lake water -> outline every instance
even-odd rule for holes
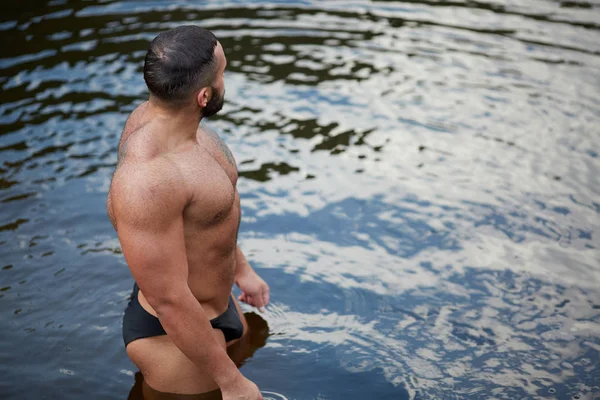
[[[222,134],[238,159],[243,215],[239,242],[256,270],[269,282],[272,292],[266,342],[241,368],[265,392],[265,398],[310,399],[600,399],[600,1],[575,0],[253,1],[97,1],[5,2],[0,7],[3,50],[0,60],[0,398],[5,399],[125,399],[133,392],[136,369],[126,356],[121,339],[121,319],[133,282],[105,210],[105,199],[116,159],[118,139],[127,116],[147,95],[141,72],[147,44],[157,33],[182,24],[199,24],[215,32],[228,57],[226,106],[221,114],[205,123]]]

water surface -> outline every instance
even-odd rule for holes
[[[105,198],[116,161],[119,135],[129,112],[148,96],[140,71],[149,41],[161,31],[191,22],[215,31],[228,57],[226,107],[206,124],[220,132],[238,158],[243,215],[239,242],[256,269],[271,285],[272,304],[266,317],[271,336],[241,369],[264,390],[297,400],[372,399],[536,398],[589,399],[600,397],[600,39],[600,1],[513,1],[219,1],[193,2],[99,1],[63,2],[3,2],[0,29],[5,50],[0,59],[0,333],[0,397],[10,399],[127,398],[134,385],[135,368],[127,358],[121,340],[121,318],[133,283],[105,211]]]

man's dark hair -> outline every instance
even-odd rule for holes
[[[188,100],[191,93],[205,86],[210,86],[215,74],[216,60],[214,53],[217,44],[217,40],[214,34],[206,29],[191,25],[184,25],[159,34],[151,43],[145,58],[144,69],[144,79],[150,92],[161,100],[170,103],[181,103]]]

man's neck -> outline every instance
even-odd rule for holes
[[[172,107],[157,99],[151,96],[148,102],[148,113],[152,118],[161,122],[168,126],[168,135],[171,141],[186,141],[191,139],[195,139],[196,133],[202,117],[197,108],[193,104],[176,107]]]

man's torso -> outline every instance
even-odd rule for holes
[[[216,134],[204,127],[199,127],[196,136],[196,142],[178,148],[174,151],[165,151],[165,146],[152,136],[156,129],[165,129],[165,124],[158,123],[146,111],[146,102],[135,110],[127,121],[119,146],[119,159],[113,179],[128,179],[117,175],[126,173],[120,166],[124,163],[130,163],[129,167],[139,168],[143,169],[145,164],[158,158],[167,159],[179,175],[178,185],[184,185],[189,200],[183,212],[184,232],[189,275],[188,284],[192,292],[202,305],[209,318],[214,318],[226,309],[234,280],[237,236],[240,219],[240,201],[236,186],[238,175],[234,160],[228,148]],[[118,220],[115,215],[113,205],[120,200],[114,197],[109,189],[107,204],[107,211],[114,226],[118,233]],[[157,315],[140,292],[139,299],[142,306],[152,314]]]

